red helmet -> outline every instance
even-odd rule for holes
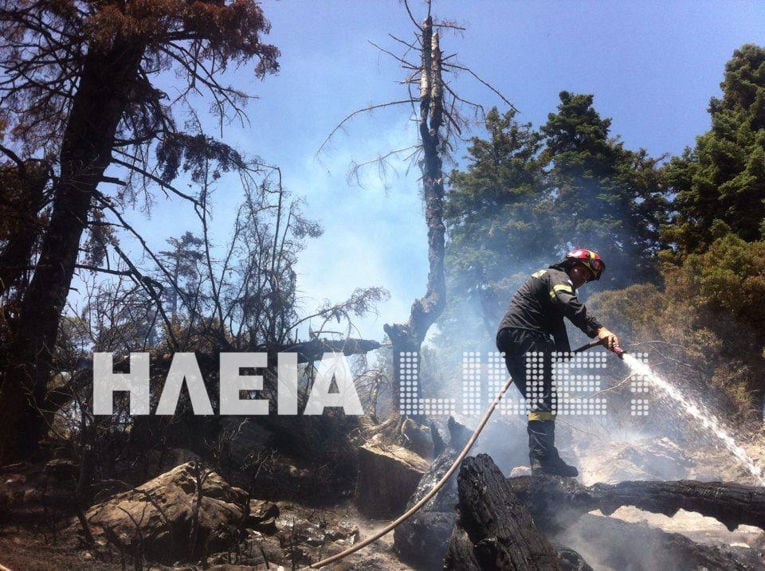
[[[580,263],[591,271],[595,280],[599,280],[601,275],[605,268],[605,263],[597,252],[584,248],[577,248],[567,253],[563,261],[570,262]]]

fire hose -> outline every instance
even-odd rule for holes
[[[603,339],[596,339],[578,348],[573,350],[572,353],[579,353],[599,345],[603,344]],[[626,351],[620,347],[616,345],[612,350],[621,360]]]
[[[506,382],[494,398],[468,441],[449,469],[433,488],[421,499],[402,515],[375,534],[344,551],[312,564],[307,568],[318,569],[343,558],[365,547],[391,531],[410,517],[425,505],[447,482],[461,464],[484,428],[494,411],[512,383],[512,377],[508,377]],[[579,353],[602,344],[602,340],[598,339],[572,351],[574,353]],[[621,358],[625,350],[618,347],[612,351]]]

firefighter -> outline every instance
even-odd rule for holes
[[[507,369],[527,403],[529,411],[527,429],[529,440],[529,453],[532,473],[545,473],[568,477],[578,476],[578,470],[561,459],[555,446],[555,418],[554,403],[556,396],[552,381],[553,352],[571,352],[564,322],[564,316],[591,338],[598,337],[610,351],[619,351],[619,339],[596,319],[577,298],[576,290],[588,281],[599,280],[606,266],[598,253],[584,248],[577,248],[567,254],[561,262],[532,274],[514,295],[500,324],[496,340],[498,349],[503,352]]]

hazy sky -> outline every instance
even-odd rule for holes
[[[322,142],[342,118],[358,108],[406,97],[403,71],[393,59],[377,50],[370,42],[399,53],[401,46],[388,35],[413,40],[413,25],[398,0],[287,0],[262,2],[273,29],[265,40],[278,46],[282,53],[280,73],[259,82],[244,68],[237,78],[260,98],[249,106],[251,124],[246,129],[235,125],[226,128],[225,140],[282,168],[286,188],[306,201],[305,213],[322,224],[326,233],[303,252],[299,266],[302,309],[309,311],[325,299],[340,301],[358,287],[380,285],[391,291],[391,300],[380,307],[381,316],[361,321],[361,337],[382,340],[382,323],[405,321],[414,298],[423,295],[427,268],[425,232],[416,168],[407,174],[406,164],[384,179],[374,168],[365,172],[363,189],[346,181],[351,161],[363,162],[389,150],[414,144],[417,138],[406,107],[375,112],[371,117],[360,117],[334,138],[329,149],[316,157]],[[461,35],[447,34],[441,40],[442,49],[501,91],[520,112],[519,119],[539,127],[558,104],[558,92],[593,93],[597,112],[612,119],[612,135],[620,135],[628,149],[646,148],[652,156],[679,153],[710,127],[707,107],[710,97],[719,95],[725,63],[743,43],[765,44],[765,1],[575,1],[434,0],[434,17],[450,20],[466,28]],[[150,220],[133,215],[157,249],[162,249],[164,240],[194,227],[193,212],[182,205],[159,202]],[[499,99],[465,73],[450,83],[466,99],[507,110]],[[233,188],[230,193],[219,192],[215,211],[222,240],[239,193]],[[411,1],[417,19],[424,17],[424,2]]]

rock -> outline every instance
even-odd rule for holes
[[[511,478],[526,477],[531,476],[531,470],[530,466],[515,466],[511,471],[508,477]]]
[[[132,490],[117,495],[105,502],[95,505],[87,511],[86,516],[94,534],[103,536],[119,549],[133,556],[166,563],[182,560],[198,559],[204,555],[229,548],[237,542],[249,511],[248,494],[243,490],[230,486],[217,473],[208,471],[198,464],[191,461],[157,477]],[[201,499],[198,503],[197,488],[199,478],[203,478]]]
[[[369,517],[386,518],[397,515],[403,512],[409,499],[429,465],[427,461],[415,453],[400,446],[373,444],[369,443],[359,448],[359,474],[356,491],[356,502],[360,511]]]
[[[250,500],[249,507],[249,516],[247,520],[246,527],[260,532],[267,535],[274,535],[277,531],[276,520],[281,512],[275,503],[259,500]]]
[[[326,532],[327,538],[331,541],[337,541],[351,545],[355,544],[360,539],[360,531],[357,525],[349,521],[343,521],[338,522],[336,528],[328,528]]]

